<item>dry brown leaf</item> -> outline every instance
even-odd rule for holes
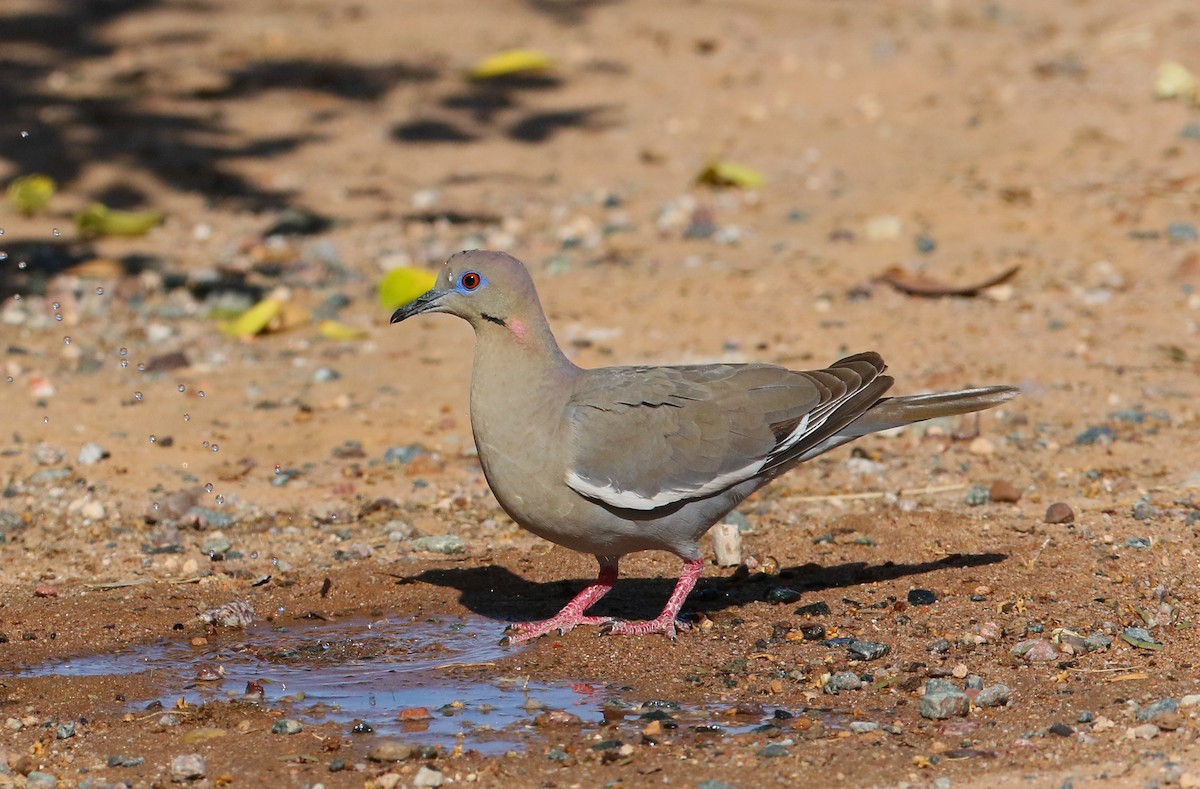
[[[1018,272],[1020,265],[1014,265],[999,274],[980,282],[965,286],[952,285],[922,274],[910,272],[900,267],[891,267],[876,279],[883,282],[908,295],[926,297],[958,296],[971,297],[979,295],[982,291],[1006,282]]]

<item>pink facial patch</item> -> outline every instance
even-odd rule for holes
[[[510,319],[508,322],[508,326],[517,338],[523,340],[525,337],[527,330],[523,322],[518,319]]]

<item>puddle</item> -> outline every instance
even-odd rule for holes
[[[732,716],[723,713],[730,705],[713,706],[631,701],[629,690],[596,683],[534,682],[525,677],[462,678],[451,671],[456,665],[487,664],[509,652],[497,644],[503,631],[493,620],[475,619],[390,618],[378,620],[305,621],[284,626],[258,625],[230,634],[223,632],[203,647],[183,642],[160,642],[117,653],[88,656],[23,669],[23,676],[69,675],[88,676],[152,673],[149,679],[163,688],[158,699],[167,714],[180,696],[193,706],[210,701],[243,699],[249,681],[262,685],[267,706],[304,721],[333,721],[351,727],[353,721],[366,722],[376,735],[407,737],[422,744],[463,747],[490,754],[525,746],[534,738],[533,719],[544,710],[564,710],[597,727],[603,722],[635,733],[657,716],[670,737],[683,732],[705,737],[747,733],[777,724],[784,735],[792,728],[790,720],[770,718],[772,711]],[[842,716],[830,710],[809,710],[804,715],[821,719],[826,726],[839,729]],[[419,707],[427,708],[431,716],[423,720],[399,720],[400,712]],[[144,712],[148,699],[142,699],[129,709]]]

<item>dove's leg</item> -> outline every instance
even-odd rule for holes
[[[702,559],[693,559],[685,562],[678,581],[665,607],[658,617],[653,620],[635,623],[625,622],[611,622],[600,632],[608,634],[638,635],[661,632],[667,634],[669,638],[675,639],[677,629],[688,629],[688,624],[675,620],[687,597],[693,589],[702,573],[704,564]]]
[[[585,616],[584,612],[608,593],[612,588],[618,576],[618,566],[616,560],[601,559],[599,574],[596,582],[586,587],[554,616],[544,621],[512,624],[509,628],[510,633],[505,638],[507,643],[518,643],[534,639],[556,630],[564,635],[578,625],[588,625],[605,624],[612,620],[608,617]]]

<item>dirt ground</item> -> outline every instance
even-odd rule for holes
[[[395,2],[7,0],[0,12],[0,182],[42,172],[59,183],[48,208],[29,217],[0,205],[0,321],[6,382],[0,382],[0,786],[166,786],[177,780],[208,786],[701,786],[1200,786],[1200,694],[1196,535],[1200,522],[1200,105],[1154,94],[1160,65],[1174,60],[1200,74],[1200,12],[1191,1],[840,2],[836,0]],[[869,348],[885,356],[901,393],[1011,382],[1023,396],[985,415],[868,438],[806,464],[745,503],[744,567],[709,567],[684,611],[697,626],[679,637],[598,637],[593,627],[519,647],[494,648],[505,622],[546,617],[595,575],[594,561],[522,534],[491,499],[472,448],[467,403],[473,337],[461,321],[435,316],[391,327],[374,287],[393,266],[434,267],[455,250],[502,248],[529,262],[559,341],[579,365],[756,360],[812,368]],[[438,708],[465,687],[506,679],[581,690],[575,718],[530,712],[509,731],[516,745],[494,753],[473,735],[394,763],[367,758],[385,735],[358,734],[344,718],[316,719],[271,683],[260,700],[187,701],[207,664],[313,622],[345,626],[312,642],[321,651],[356,648],[365,621],[461,623],[481,644],[409,679]],[[596,611],[635,619],[655,616],[679,571],[674,556],[629,556],[615,590]],[[1010,701],[939,721],[919,714],[929,678],[965,685],[970,674],[1010,689]],[[164,212],[165,222],[140,238],[82,238],[71,216],[92,201]],[[221,334],[218,317],[274,292],[308,313],[283,329],[244,341]],[[165,645],[192,651],[176,668],[84,675],[67,661]],[[480,84],[463,76],[481,58],[511,48],[538,48],[555,61],[551,72]],[[1010,281],[970,298],[909,296],[878,278],[895,265],[916,276],[967,286],[1019,265]],[[612,710],[651,699],[669,699],[727,729],[718,732]],[[717,159],[754,168],[767,180],[750,190],[697,184],[697,173]],[[251,629],[205,626],[198,613],[240,599],[257,612]],[[871,661],[801,635],[818,623],[826,635],[885,643],[891,651]],[[316,322],[333,317],[363,334],[353,340],[322,337]],[[173,779],[173,758],[202,755],[204,776]],[[831,674],[870,675],[862,689],[824,692]],[[420,537],[461,536],[462,553],[438,554]],[[393,734],[405,747],[431,744],[418,724]],[[373,711],[380,730],[402,713],[384,700]],[[1070,506],[1073,523],[1046,523],[1052,503]],[[277,719],[301,719],[299,735],[271,733]],[[410,658],[392,643],[362,660]],[[1153,642],[1124,640],[1130,627],[1145,628]],[[933,592],[932,605],[910,603],[912,589]],[[1186,704],[1155,716],[1162,698]]]

